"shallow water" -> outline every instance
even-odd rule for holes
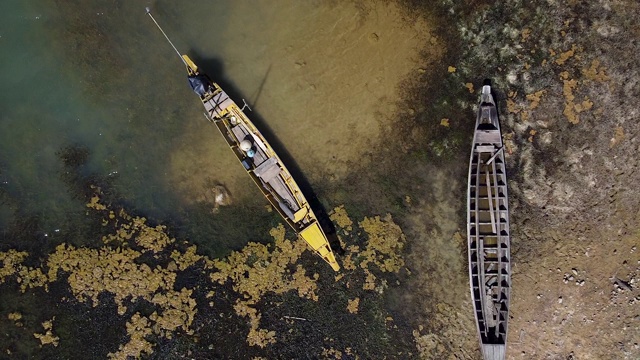
[[[59,176],[63,169],[56,152],[66,145],[85,145],[91,156],[82,171],[110,179],[111,187],[122,197],[130,209],[163,222],[176,222],[176,231],[217,254],[225,248],[239,248],[249,240],[268,239],[266,230],[277,218],[265,211],[266,204],[214,128],[204,120],[198,101],[188,89],[180,60],[145,14],[146,1],[83,1],[23,2],[12,0],[0,4],[1,90],[0,178],[10,201],[0,206],[0,226],[6,227],[18,216],[38,216],[38,233],[64,235],[56,232],[62,222],[81,221],[82,204],[71,194]],[[276,3],[195,1],[187,4],[160,1],[152,4],[154,15],[181,51],[189,54],[239,101],[244,97],[254,110],[251,116],[293,163],[294,167],[314,185],[346,176],[351,165],[362,163],[362,156],[377,150],[379,122],[394,102],[393,90],[400,78],[416,68],[412,60],[425,33],[425,24],[415,23],[413,27],[401,26],[399,11],[378,5],[362,10],[349,3],[298,2],[282,1]],[[228,188],[235,203],[216,218],[209,213],[210,206],[195,204],[211,184],[222,184]],[[226,239],[211,245],[212,237]]]
[[[68,2],[46,3],[7,1],[0,4],[0,54],[0,117],[0,173],[5,200],[0,210],[0,226],[6,227],[18,217],[37,216],[40,234],[65,235],[55,231],[65,222],[83,221],[77,217],[84,205],[69,190],[61,178],[63,167],[57,152],[65,146],[80,145],[89,148],[90,159],[82,171],[110,179],[112,186],[130,207],[142,214],[166,221],[197,213],[200,209],[184,208],[168,180],[171,152],[181,144],[180,135],[187,131],[200,131],[189,127],[189,122],[203,119],[195,109],[197,105],[189,95],[178,58],[172,58],[157,30],[145,15],[143,3],[101,1],[90,4]],[[186,233],[198,238],[197,223],[184,226]],[[219,136],[210,130],[210,136]],[[235,239],[244,243],[247,239]]]
[[[57,153],[67,145],[86,146],[90,154],[88,163],[80,169],[83,175],[94,174],[107,181],[128,212],[167,224],[172,235],[198,245],[198,252],[217,258],[252,241],[270,241],[268,229],[281,222],[238,163],[215,128],[202,117],[201,105],[188,87],[181,62],[144,12],[149,1],[100,0],[89,3],[79,0],[22,2],[11,0],[0,4],[0,163],[0,229],[4,235],[18,219],[36,218],[31,227],[20,227],[32,232],[31,245],[2,240],[0,247],[26,247],[28,251],[47,243],[46,253],[58,242],[95,246],[102,243],[85,215],[85,204],[63,180],[65,170]],[[397,139],[382,138],[386,128],[399,124],[397,113],[425,106],[406,102],[407,109],[398,109],[402,81],[425,73],[442,55],[424,56],[424,46],[437,47],[428,25],[386,3],[351,1],[247,1],[210,2],[200,0],[184,3],[153,1],[152,12],[179,49],[188,54],[238,102],[243,98],[254,108],[250,115],[296,172],[328,210],[343,203],[356,218],[391,212],[410,203],[409,193],[418,205],[422,193],[407,190],[406,183],[431,181],[428,175],[410,180],[411,158],[398,150]],[[197,202],[206,190],[217,183],[227,187],[234,203],[212,215],[211,205]],[[420,145],[422,132],[412,132],[410,126],[397,126],[399,140]],[[396,208],[370,205],[396,203]],[[6,303],[20,302],[9,296]],[[33,306],[51,310],[55,306]]]

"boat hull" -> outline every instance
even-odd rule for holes
[[[495,102],[491,94],[491,86],[485,85],[482,91],[470,160],[468,180],[467,228],[469,263],[470,287],[482,353],[485,360],[501,360],[505,358],[508,318],[511,283],[509,212],[508,204],[507,181],[504,157],[504,150]]]
[[[324,260],[337,272],[340,268],[331,249],[329,242],[306,198],[284,164],[267,141],[243,111],[224,91],[220,86],[199,72],[198,68],[188,56],[183,55],[192,88],[200,97],[205,109],[207,119],[214,123],[237,158],[265,197],[283,218],[309,246],[312,250]]]

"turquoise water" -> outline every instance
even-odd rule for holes
[[[173,188],[169,178],[172,152],[177,148],[188,148],[184,134],[209,133],[213,141],[222,144],[222,139],[204,121],[197,102],[190,93],[180,61],[145,13],[146,1],[57,1],[53,2],[8,0],[0,2],[0,149],[0,189],[4,194],[0,202],[0,228],[7,230],[15,221],[31,217],[37,219],[35,234],[64,237],[60,229],[83,220],[84,202],[61,180],[65,170],[57,154],[65,146],[83,146],[89,150],[89,162],[81,169],[84,175],[93,174],[106,180],[131,211],[164,222],[176,222],[181,234],[209,247],[214,254],[228,248],[240,248],[250,237],[266,238],[265,224],[272,221],[272,215],[265,212],[258,216],[256,229],[227,230],[207,215],[208,209],[185,203]],[[186,52],[194,50],[185,43],[195,43],[195,26],[188,25],[203,20],[197,3],[182,6],[168,4],[155,4],[158,19],[170,34],[176,34],[176,44]],[[265,205],[255,199],[242,206],[223,211],[222,219],[234,216],[234,212],[249,213]],[[223,244],[208,244],[215,235],[231,237]],[[223,13],[225,5],[217,3],[215,10]],[[225,22],[215,22],[216,26],[223,27]],[[200,52],[203,57],[216,56]],[[241,180],[250,184],[248,176]]]

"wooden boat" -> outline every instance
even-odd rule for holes
[[[468,180],[468,222],[467,226],[469,262],[470,286],[482,353],[485,360],[501,360],[505,358],[507,334],[507,328],[511,283],[510,252],[510,237],[507,184],[502,137],[495,103],[491,93],[491,85],[484,85],[482,90],[470,160]]]
[[[310,248],[325,261],[337,272],[340,268],[331,249],[329,242],[306,198],[284,164],[267,141],[243,111],[244,107],[239,107],[218,84],[212,81],[207,75],[203,74],[188,56],[180,54],[165,34],[147,9],[147,12],[181,58],[186,67],[190,86],[199,97],[205,109],[207,118],[218,128],[227,143],[244,168],[270,203],[302,239],[306,241]]]

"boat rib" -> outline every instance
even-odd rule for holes
[[[484,85],[482,90],[470,160],[468,182],[467,221],[470,285],[482,354],[485,360],[505,360],[508,316],[511,286],[510,247],[510,236],[506,173],[503,146],[496,106],[489,85]]]

